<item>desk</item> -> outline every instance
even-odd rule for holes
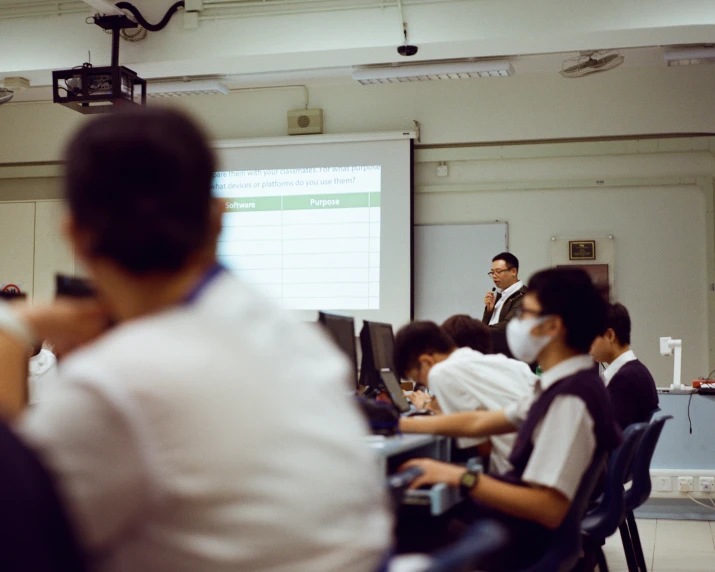
[[[451,439],[441,436],[408,434],[388,437],[378,436],[367,437],[370,448],[375,452],[382,471],[387,475],[394,473],[402,463],[412,458],[423,457],[449,462],[451,457]],[[462,500],[460,491],[443,483],[439,483],[426,490],[406,491],[401,503],[408,505],[429,507],[430,513],[434,516],[442,515]]]

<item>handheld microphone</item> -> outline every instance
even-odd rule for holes
[[[492,293],[496,291],[496,287],[493,287],[491,291]],[[487,307],[485,304],[485,311],[487,311]]]

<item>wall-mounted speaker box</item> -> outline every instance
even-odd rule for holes
[[[323,109],[307,109],[305,110],[293,110],[288,112],[288,135],[319,134],[323,132]]]

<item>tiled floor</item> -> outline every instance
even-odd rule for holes
[[[715,572],[715,522],[659,520],[638,520],[638,527],[649,572]],[[620,535],[617,533],[607,541],[604,551],[611,572],[622,572],[627,571]]]

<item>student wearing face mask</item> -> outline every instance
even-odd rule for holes
[[[616,418],[622,429],[633,423],[649,421],[659,402],[655,382],[647,367],[637,359],[635,353],[630,349],[631,331],[631,321],[627,308],[621,304],[617,303],[609,306],[605,331],[595,339],[591,347],[590,354],[596,361],[607,365],[603,375],[614,409]]]
[[[609,397],[588,353],[594,338],[605,330],[606,304],[586,273],[578,269],[546,269],[532,276],[519,316],[510,322],[507,331],[509,345],[515,357],[527,362],[537,361],[544,373],[536,384],[531,398],[514,404],[501,411],[480,411],[431,417],[401,419],[401,431],[475,438],[517,432],[517,441],[509,459],[514,469],[499,477],[482,475],[459,466],[427,459],[418,459],[407,462],[403,467],[418,466],[425,472],[412,483],[412,488],[443,482],[459,488],[476,502],[478,515],[499,519],[511,530],[511,545],[488,570],[517,570],[535,563],[549,545],[553,532],[563,521],[584,475],[595,455],[612,451],[620,441],[620,432],[615,421]]]

